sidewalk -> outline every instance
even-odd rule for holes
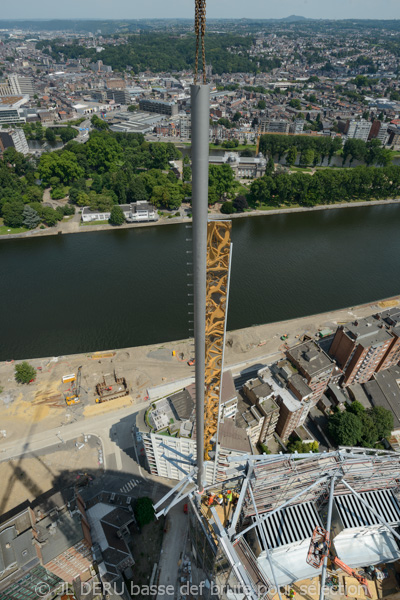
[[[157,600],[171,600],[179,597],[179,569],[185,550],[188,531],[189,520],[189,516],[183,512],[184,501],[173,508],[169,513],[166,520],[166,525],[167,531],[164,535],[159,565],[159,572],[160,572],[158,584],[160,591],[157,596]],[[174,594],[161,593],[168,586],[173,586],[174,590]]]

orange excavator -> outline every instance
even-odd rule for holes
[[[309,565],[315,568],[320,568],[324,561],[325,557],[329,557],[332,563],[350,576],[355,578],[362,586],[367,597],[372,598],[372,595],[369,589],[367,579],[359,574],[353,569],[338,558],[330,554],[330,535],[328,531],[318,525],[314,530],[310,544],[306,561]]]

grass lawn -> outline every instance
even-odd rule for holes
[[[350,168],[348,167],[343,167],[340,165],[333,165],[323,166],[317,165],[319,166],[313,167],[317,170],[335,169]]]
[[[9,235],[21,233],[28,231],[28,229],[24,227],[16,228],[9,227],[3,224],[4,223],[2,218],[0,218],[0,235]]]
[[[293,166],[289,168],[291,169],[289,170],[296,172],[310,172],[311,170],[311,168],[309,167],[301,167]]]
[[[278,210],[292,208],[297,208],[301,206],[302,205],[297,204],[293,204],[289,205],[285,204],[281,205],[275,205],[273,206],[265,204],[260,204],[262,205],[257,206],[256,210],[261,210],[265,211],[272,210]]]
[[[246,144],[248,145],[240,145],[234,148],[224,148],[224,147],[220,145],[216,145],[212,143],[209,146],[210,149],[219,149],[231,152],[234,151],[241,151],[247,149],[254,151],[256,150],[256,145]]]
[[[245,195],[249,193],[249,188],[244,185],[240,184],[241,183],[236,183],[236,185],[235,190],[237,194],[241,194]]]
[[[108,224],[108,220],[99,220],[97,221],[85,222],[80,221],[80,226],[90,226],[97,225]]]

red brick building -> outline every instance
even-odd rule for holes
[[[392,360],[400,350],[400,343],[398,337],[393,335],[385,328],[384,324],[373,317],[369,317],[356,321],[350,325],[338,327],[329,351],[329,355],[336,360],[344,374],[342,384],[346,386],[355,383],[364,383],[370,380],[374,373],[393,364]]]

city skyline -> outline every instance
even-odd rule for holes
[[[284,18],[294,14],[308,18],[323,19],[400,19],[400,4],[394,0],[383,0],[379,5],[372,0],[339,0],[334,4],[326,2],[322,3],[317,0],[287,0],[277,5],[271,1],[267,2],[260,0],[248,0],[245,10],[243,4],[237,0],[219,0],[206,6],[208,18],[248,18],[255,19]],[[85,3],[85,8],[76,0],[69,2],[67,11],[64,5],[56,6],[49,0],[41,0],[33,6],[28,0],[23,0],[18,4],[18,14],[13,4],[3,8],[2,19],[74,19],[78,18],[87,19],[131,19],[154,18],[193,18],[193,5],[185,0],[174,0],[167,5],[159,0],[154,0],[149,4],[133,6],[124,0],[114,2],[111,9],[109,4],[102,0],[98,2],[90,1]]]

